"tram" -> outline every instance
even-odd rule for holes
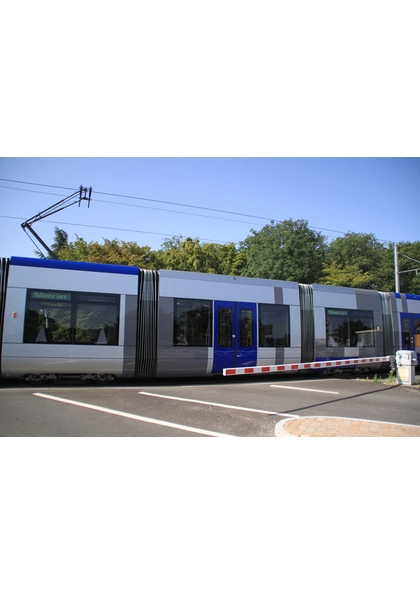
[[[0,377],[4,379],[21,378],[34,382],[70,376],[104,383],[115,378],[148,378],[209,376],[223,373],[223,369],[394,355],[397,350],[415,350],[420,361],[420,295],[414,295],[283,281],[165,270],[153,271],[127,266],[13,257],[0,259]]]

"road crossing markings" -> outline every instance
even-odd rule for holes
[[[137,415],[125,412],[80,402],[66,399],[51,395],[40,393],[33,393],[33,395],[39,397],[68,404],[119,416],[140,421],[145,423],[154,424],[177,429],[184,431],[216,437],[236,437],[233,435],[215,432],[178,424],[165,421]]]
[[[253,412],[267,415],[272,415],[285,416],[295,418],[299,417],[297,415],[285,414],[274,411],[242,407],[239,406],[200,400],[196,399],[191,399],[159,394],[142,391],[138,394],[159,398],[179,401],[183,402],[196,403],[205,405],[238,410],[248,412]]]
[[[296,390],[311,392],[321,393],[335,395],[339,395],[339,392],[333,391],[322,390],[306,388],[299,387],[295,387],[288,385],[271,385],[270,387],[283,389]]]

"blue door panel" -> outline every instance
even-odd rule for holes
[[[420,355],[420,314],[401,313],[401,332],[402,334],[401,339],[402,349],[407,350],[416,351],[419,359]]]
[[[214,306],[214,359],[212,373],[222,373],[224,368],[243,367],[248,367],[255,366],[257,361],[257,334],[256,305],[252,303],[235,302],[227,301],[215,301]]]
[[[216,301],[214,304],[215,309],[214,314],[214,350],[213,373],[222,373],[223,368],[231,367],[235,367],[235,337],[234,328],[236,327],[235,308],[234,302]]]

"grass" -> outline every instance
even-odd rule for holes
[[[388,385],[397,385],[398,383],[395,372],[391,370],[387,376],[375,374],[373,377],[369,378],[370,377],[364,378],[356,378],[360,381],[366,381],[374,383],[378,383]],[[410,387],[416,387],[420,388],[420,375],[416,374],[415,379],[415,383]],[[404,384],[407,385],[409,384]]]

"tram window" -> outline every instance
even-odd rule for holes
[[[289,317],[289,306],[272,304],[259,304],[258,308],[259,314],[259,347],[290,347]]]
[[[27,296],[24,330],[24,343],[79,344],[117,345],[119,328],[119,295],[63,292],[59,291],[28,289]]]
[[[254,342],[253,321],[253,309],[246,309],[240,308],[240,347],[252,347]]]
[[[24,343],[44,343],[69,344],[71,341],[71,293],[30,289],[27,292],[27,297],[24,330]]]
[[[371,347],[375,346],[375,335],[373,321],[373,313],[368,311],[364,311],[330,308],[326,310],[326,328],[327,346],[346,347]]]
[[[403,318],[403,328],[402,332],[403,336],[403,347],[409,349],[411,348],[411,330],[410,319],[406,318]]]
[[[212,346],[212,302],[207,300],[187,299],[174,299],[174,329],[173,342],[174,346]]]
[[[113,295],[79,294],[76,299],[75,316],[74,342],[80,344],[107,344],[118,345],[118,324],[119,296]]]
[[[232,336],[233,332],[232,319],[232,308],[227,308],[219,307],[218,312],[218,347],[232,347]]]

